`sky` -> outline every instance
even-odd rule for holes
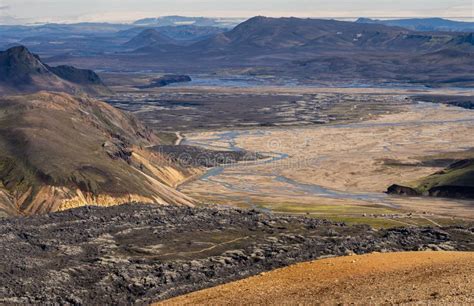
[[[142,18],[172,15],[220,17],[250,17],[258,15],[277,17],[284,16],[307,17],[430,17],[474,18],[474,0],[334,0],[330,1],[324,0],[79,0],[0,0],[0,23],[67,22],[92,21],[123,22],[129,22]]]

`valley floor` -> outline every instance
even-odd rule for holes
[[[157,305],[246,305],[250,304],[269,305],[348,304],[373,304],[426,303],[430,304],[463,303],[474,303],[474,253],[464,252],[404,252],[400,253],[375,253],[364,255],[324,259],[295,265],[216,287],[196,292],[163,302]]]
[[[474,219],[473,202],[432,198],[412,198],[389,196],[384,193],[391,184],[406,183],[429,175],[446,167],[448,163],[442,161],[454,153],[458,154],[474,147],[474,142],[470,134],[474,126],[473,110],[428,103],[405,105],[400,112],[380,116],[374,119],[357,122],[305,127],[267,128],[191,133],[186,134],[186,144],[215,148],[236,150],[240,148],[272,157],[270,161],[220,168],[215,168],[199,180],[181,186],[180,190],[193,197],[217,203],[231,203],[243,207],[256,207],[283,213],[306,214],[325,217],[340,221],[370,224],[374,226],[434,225],[455,223],[460,219]]]

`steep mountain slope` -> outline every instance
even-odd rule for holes
[[[469,198],[474,199],[474,159],[465,159],[467,160],[462,160],[451,165],[446,169],[421,180],[421,181],[417,188],[422,194],[427,194],[431,196],[459,198]]]
[[[142,201],[150,203],[192,205],[193,201],[172,188],[191,175],[195,174],[197,170],[181,168],[167,161],[165,157],[148,150],[148,146],[160,143],[160,139],[148,129],[137,122],[135,118],[118,110],[103,102],[87,98],[75,98],[67,94],[41,92],[33,95],[4,97],[0,98],[0,213],[11,215],[45,213],[89,204],[112,205],[133,201]]]
[[[109,91],[102,82],[97,74],[90,70],[79,69],[69,66],[50,67],[42,62],[38,56],[30,53],[28,49],[22,46],[17,46],[4,51],[0,51],[0,93],[9,93],[32,92],[43,90],[50,90],[77,93],[85,92],[94,94],[105,93]]]
[[[365,18],[360,18],[355,22],[359,23],[376,24],[382,24],[390,26],[394,26],[403,27],[411,30],[420,31],[449,31],[470,32],[474,31],[474,22],[466,22],[451,20],[440,18],[418,18],[400,19],[384,20]]]

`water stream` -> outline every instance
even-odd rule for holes
[[[285,190],[304,196],[309,196],[362,201],[384,205],[390,207],[399,207],[389,201],[389,196],[382,193],[357,193],[330,189],[322,186],[313,184],[301,183],[287,177],[280,175],[257,173],[247,166],[260,165],[277,162],[289,158],[288,154],[281,152],[258,152],[269,158],[250,162],[219,166],[210,169],[198,179],[200,180],[210,182],[221,185],[227,189],[240,193],[256,193],[271,196],[276,194],[266,194],[256,186],[252,190],[245,184],[231,184],[217,179],[219,175],[223,174],[226,168],[239,169],[239,173],[233,174],[234,177],[257,176],[271,178],[274,182],[285,184]],[[240,151],[244,149],[239,147],[238,148],[236,139],[240,136],[245,135],[265,135],[266,131],[243,131],[235,130],[218,133],[206,139],[197,141],[186,139],[181,144],[204,147],[208,149],[224,149],[234,151]],[[223,145],[212,145],[213,142],[223,143]]]
[[[393,197],[383,193],[367,192],[355,192],[336,190],[313,184],[302,183],[277,173],[263,173],[251,166],[275,163],[286,159],[290,156],[284,152],[258,152],[268,158],[255,161],[221,166],[210,169],[198,179],[220,185],[227,189],[235,192],[248,202],[251,194],[262,196],[276,196],[284,187],[285,196],[289,194],[293,197],[312,197],[361,201],[371,204],[376,204],[394,208],[399,207]],[[238,138],[242,136],[266,136],[271,131],[265,130],[231,130],[214,133],[207,138],[193,139],[185,138],[181,144],[198,146],[210,149],[238,151],[244,150],[237,145]],[[345,129],[376,127],[415,126],[419,127],[425,125],[440,125],[452,123],[474,123],[474,115],[459,119],[447,119],[419,121],[387,122],[366,122],[334,124],[325,126],[326,128]],[[420,102],[414,105],[415,109],[420,112],[424,112],[428,108],[438,108],[443,106],[437,104]],[[232,167],[232,177],[240,179],[240,183],[230,183],[218,177],[226,175],[225,170]],[[258,186],[258,177],[264,178],[264,186]],[[273,191],[268,183],[269,179],[276,186]],[[470,114],[474,114],[474,110],[464,110]],[[384,147],[385,151],[390,151],[390,147]],[[317,159],[323,159],[325,156],[318,156]],[[432,199],[433,203],[439,199]]]

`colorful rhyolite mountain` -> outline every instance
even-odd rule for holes
[[[161,142],[160,138],[130,115],[122,112],[103,102],[90,98],[83,97],[79,98],[63,93],[40,92],[36,94],[0,97],[0,215],[27,215],[57,211],[87,205],[97,205],[106,206],[137,201],[149,203],[164,204],[193,205],[193,200],[173,188],[200,170],[192,168],[183,168],[168,160],[163,155],[148,148]]]

